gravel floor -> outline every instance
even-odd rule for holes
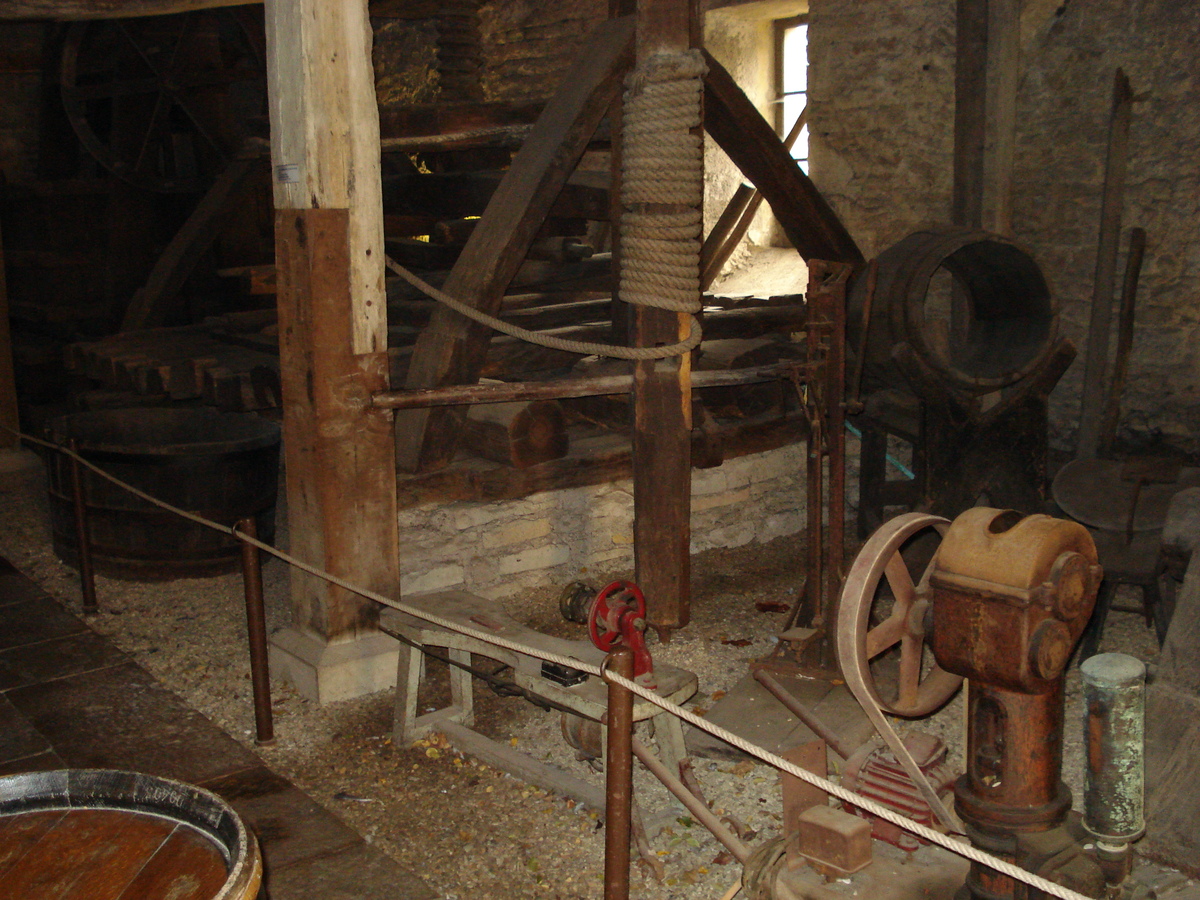
[[[409,749],[391,742],[392,694],[388,692],[321,708],[303,700],[288,685],[274,684],[277,744],[261,753],[266,760],[448,898],[594,898],[601,894],[604,834],[595,814],[462,756],[437,737]],[[253,725],[240,577],[230,576],[149,584],[97,579],[102,612],[90,623],[234,737],[252,746]],[[656,659],[696,671],[702,687],[694,703],[705,707],[747,673],[747,662],[767,654],[784,615],[760,611],[759,604],[789,604],[799,585],[798,539],[780,539],[768,545],[700,554],[694,562],[693,623],[667,645],[652,647]],[[632,897],[683,900],[720,897],[739,877],[741,868],[645,771],[638,771],[635,789],[661,870],[634,866]],[[76,612],[79,608],[77,579],[52,553],[41,468],[0,473],[0,553]],[[561,740],[557,715],[477,687],[477,729],[600,784],[602,779]],[[734,815],[765,839],[778,833],[782,814],[777,773],[754,763],[697,760],[697,774],[715,808]],[[510,613],[529,624],[565,636],[582,637],[583,628],[560,620],[555,602],[561,585],[548,585],[506,604]],[[1113,613],[1102,650],[1119,649],[1151,662],[1157,651],[1151,634],[1136,615]],[[1067,690],[1067,781],[1080,796],[1079,685],[1075,669]],[[281,627],[287,618],[286,573],[282,564],[272,560],[265,565],[270,629]],[[961,698],[915,727],[942,733],[957,756],[961,742]],[[440,675],[431,663],[435,704]]]

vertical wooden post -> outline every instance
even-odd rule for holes
[[[1020,0],[957,0],[957,14],[952,221],[959,226],[1012,236],[1012,189],[1016,120],[1016,100],[1020,55]],[[965,342],[971,319],[965,289],[956,284],[952,295],[951,340],[956,347]]]
[[[1130,82],[1120,68],[1115,71],[1102,197],[1098,244],[1082,391],[1077,457],[1083,459],[1096,458],[1099,445],[1109,362],[1109,345],[1123,202],[1133,98]]]
[[[15,433],[19,427],[18,411],[7,297],[4,254],[2,241],[0,237],[0,424],[5,427],[0,429],[0,450],[17,449],[20,440]]]
[[[266,0],[266,17],[272,161],[276,212],[276,249],[287,496],[292,553],[307,561],[381,593],[398,596],[399,583],[394,450],[390,414],[370,407],[369,395],[388,387],[378,116],[371,59],[371,35],[366,0]],[[375,630],[375,605],[316,578],[293,572],[292,591],[296,627],[322,641],[344,640]]]
[[[633,467],[635,510],[634,535],[636,579],[648,598],[650,621],[665,640],[673,629],[688,624],[690,616],[690,581],[691,419],[690,355],[667,360],[637,362],[634,371],[633,406]],[[637,0],[636,60],[639,64],[657,52],[686,50],[699,45],[700,32],[697,0]],[[687,315],[639,306],[634,308],[634,340],[636,347],[674,343],[686,337],[690,328]]]

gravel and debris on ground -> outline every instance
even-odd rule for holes
[[[320,708],[276,680],[272,685],[277,743],[259,751],[264,759],[449,900],[472,898],[595,898],[601,895],[604,836],[599,814],[555,794],[531,786],[459,753],[436,733],[408,748],[392,740],[393,693],[389,691]],[[152,674],[238,740],[253,748],[254,727],[240,575],[144,584],[98,577],[101,612],[88,623],[131,655]],[[749,672],[749,663],[768,654],[801,583],[802,537],[795,535],[766,544],[701,553],[693,560],[692,622],[664,645],[651,642],[655,659],[697,672],[701,690],[691,704],[705,710]],[[634,788],[658,866],[634,864],[631,895],[636,900],[692,900],[721,897],[740,877],[740,865],[639,765]],[[0,474],[0,554],[75,612],[80,610],[77,576],[52,553],[45,487],[40,467]],[[515,697],[501,697],[476,684],[476,728],[482,733],[601,785],[603,777],[562,741],[558,716]],[[781,824],[781,793],[777,771],[754,762],[696,759],[696,776],[718,814],[735,816],[762,840],[778,835]],[[585,628],[562,621],[556,604],[562,585],[548,585],[505,602],[506,611],[522,622],[564,637],[583,638]],[[1113,613],[1101,650],[1122,650],[1152,662],[1158,648],[1139,615]],[[1067,687],[1066,778],[1078,801],[1082,786],[1079,722],[1080,685],[1075,668]],[[264,568],[270,630],[285,626],[290,615],[285,564],[269,559]],[[914,726],[941,734],[961,767],[962,698]],[[427,707],[442,706],[449,692],[440,664],[431,663]],[[628,572],[591,573],[585,579],[600,585],[607,576],[628,577]]]

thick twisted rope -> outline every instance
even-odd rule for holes
[[[621,274],[620,299],[632,304],[688,314],[695,315],[700,309],[699,261],[701,244],[703,185],[703,145],[699,132],[705,63],[699,50],[650,55],[628,78],[624,104],[622,160]]]
[[[682,355],[700,344],[702,335],[698,322],[693,319],[690,333],[684,341],[658,347],[638,348],[572,340],[529,330],[510,323],[473,307],[431,285],[389,257],[384,258],[389,269],[426,295],[468,318],[509,336],[545,347],[579,354],[631,360],[652,360]]]
[[[797,766],[793,763],[718,726],[635,682],[608,670],[607,661],[599,666],[499,637],[492,633],[464,626],[358,585],[303,561],[244,533],[163,501],[115,477],[66,447],[30,436],[0,423],[0,428],[30,443],[64,454],[104,479],[157,506],[203,526],[232,535],[235,539],[246,542],[300,570],[336,586],[449,631],[472,637],[504,649],[585,672],[621,686],[653,704],[757,758],[814,786],[935,844],[1063,900],[1095,900],[1023,869],[1016,865],[910,819],[881,804]]]
[[[417,289],[467,318],[513,337],[553,349],[627,360],[655,360],[683,355],[701,344],[702,333],[696,314],[701,308],[699,275],[703,157],[702,139],[696,131],[701,124],[702,77],[706,69],[701,53],[697,50],[651,56],[629,76],[625,98],[622,188],[620,299],[631,304],[690,314],[689,333],[683,340],[663,346],[638,348],[572,340],[527,330],[477,309],[432,286],[389,257],[384,257],[387,267]]]

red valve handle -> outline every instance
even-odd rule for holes
[[[588,619],[589,635],[594,645],[604,651],[608,652],[621,637],[619,622],[622,614],[629,610],[629,600],[633,601],[634,618],[644,618],[646,614],[646,602],[640,589],[634,582],[619,580],[611,583],[601,590],[592,603]]]

